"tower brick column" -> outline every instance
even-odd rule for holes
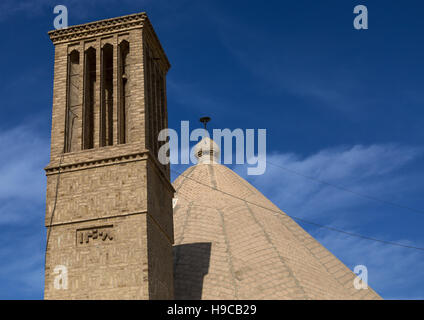
[[[172,201],[174,190],[170,182],[169,171],[158,162],[156,154],[151,151],[146,143],[149,139],[158,140],[148,128],[146,110],[160,106],[148,105],[149,98],[145,92],[144,46],[149,46],[155,53],[155,63],[165,75],[170,66],[165,54],[146,15],[142,13],[89,23],[49,32],[50,37],[55,46],[55,59],[50,162],[46,168],[47,182],[46,214],[47,240],[45,274],[45,299],[173,299],[173,263],[172,259],[173,229]],[[113,44],[113,145],[102,147],[99,142],[102,71],[101,50],[105,43]],[[85,50],[91,46],[96,49],[96,68],[93,111],[93,149],[84,149],[82,133],[85,119],[83,114],[87,84],[85,65]],[[130,91],[125,103],[126,113],[126,142],[118,144],[118,110],[120,101],[119,74],[119,45],[122,40],[128,41],[129,49],[127,77]],[[80,87],[74,91],[81,104],[74,109],[77,119],[71,130],[64,130],[70,127],[70,119],[66,116],[69,106],[69,54],[76,49],[79,55]],[[77,137],[71,149],[64,153],[64,144],[69,132],[74,130],[73,137]]]

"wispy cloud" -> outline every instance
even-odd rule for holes
[[[23,298],[41,298],[43,288],[44,230],[45,176],[43,168],[48,162],[49,150],[49,141],[38,134],[35,128],[28,126],[22,125],[6,131],[0,131],[0,152],[2,159],[0,170],[0,242],[5,244],[0,250],[0,279],[1,287],[6,289],[0,291],[0,298],[6,298],[11,299],[17,296]]]
[[[60,4],[55,1],[49,0],[37,0],[33,1],[29,0],[16,1],[10,0],[3,0],[0,4],[0,22],[14,16],[19,15],[25,15],[25,17],[32,16],[36,16],[44,13],[44,10],[51,6],[51,12],[53,11],[53,7],[58,4]]]
[[[21,231],[15,231],[14,241],[7,242],[7,239],[1,239],[3,243],[9,244],[0,250],[0,259],[5,262],[0,264],[0,281],[4,290],[0,289],[0,298],[14,299],[17,296],[31,298],[42,298],[44,279],[44,247],[43,234],[40,233]]]
[[[23,15],[27,18],[42,15],[51,15],[52,23],[54,18],[53,9],[56,5],[64,5],[68,7],[69,21],[72,25],[72,22],[82,18],[86,18],[94,13],[93,11],[96,7],[101,5],[103,10],[110,6],[115,5],[117,1],[111,0],[94,0],[90,1],[68,0],[59,1],[53,0],[23,0],[19,1],[9,0],[2,0],[0,4],[0,22],[1,22],[10,18]],[[125,4],[128,5],[134,5],[134,1],[130,0],[120,0],[121,5]],[[139,6],[150,2],[150,0],[141,0],[136,4]]]
[[[26,126],[20,126],[7,131],[0,132],[0,153],[4,160],[0,165],[0,175],[1,179],[0,188],[0,200],[11,199],[30,201],[35,201],[39,203],[44,201],[43,197],[45,186],[43,168],[48,163],[49,149],[49,141],[40,137],[34,130]]]
[[[322,150],[309,156],[304,157],[291,153],[275,153],[267,156],[267,168],[265,174],[260,176],[246,176],[252,183],[269,196],[284,210],[290,211],[295,210],[297,216],[331,216],[344,217],[340,212],[344,209],[348,209],[370,203],[370,201],[347,192],[342,192],[336,188],[318,182],[323,181],[363,194],[393,200],[394,194],[404,191],[408,187],[413,187],[410,182],[404,183],[409,177],[405,175],[394,175],[393,173],[417,159],[423,152],[423,148],[398,146],[388,144],[365,146],[359,145],[348,147],[342,147]],[[235,167],[236,171],[245,176],[245,168]],[[301,175],[309,176],[317,181],[305,178]],[[296,171],[302,175],[292,174]],[[276,176],[280,178],[276,184]]]
[[[228,106],[228,102],[216,96],[208,94],[209,93],[203,91],[203,87],[197,81],[189,82],[173,81],[171,77],[167,82],[168,95],[171,100],[183,106],[200,113],[204,110],[219,110],[223,112]]]
[[[234,168],[238,173],[247,179],[289,215],[350,232],[363,234],[377,238],[419,247],[423,247],[424,243],[417,238],[413,241],[399,237],[395,229],[406,216],[398,213],[390,217],[387,210],[380,209],[382,204],[316,181],[303,177],[306,176],[363,194],[403,204],[408,193],[419,193],[422,188],[422,174],[408,174],[406,168],[421,157],[424,151],[420,148],[387,144],[365,146],[359,145],[322,150],[309,156],[302,156],[292,153],[275,153],[269,156],[266,173],[261,176],[246,176],[244,166]],[[421,274],[424,264],[424,252],[361,239],[304,224],[308,231],[347,265],[353,269],[355,265],[363,264],[368,268],[370,285],[380,293],[384,293],[384,298],[401,298],[416,299],[423,298],[424,292],[417,289],[417,283],[424,283]],[[422,221],[422,216],[412,214],[415,223]],[[393,219],[389,225],[384,225],[389,219]]]
[[[349,267],[352,269],[357,265],[365,265],[368,270],[368,280],[371,287],[380,293],[385,293],[383,297],[386,299],[424,299],[424,291],[421,289],[424,284],[422,277],[422,271],[424,268],[424,253],[417,251],[404,249],[375,242],[368,241],[336,234],[330,234],[324,230],[319,230],[313,233],[317,240],[334,253]],[[400,242],[413,245],[410,241],[401,238]]]
[[[263,93],[283,94],[296,97],[318,107],[324,106],[334,110],[340,111],[356,116],[359,108],[374,107],[387,102],[387,91],[377,91],[364,76],[368,70],[362,69],[362,65],[357,63],[354,56],[351,60],[348,55],[335,45],[334,38],[322,36],[313,32],[307,35],[298,33],[295,29],[284,31],[284,23],[278,23],[278,28],[272,29],[257,24],[249,20],[244,22],[238,15],[231,15],[214,7],[208,17],[214,25],[223,46],[233,57],[235,62],[257,79],[257,85]],[[374,90],[368,90],[371,86]]]

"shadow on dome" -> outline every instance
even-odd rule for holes
[[[204,276],[208,274],[211,254],[211,242],[206,242],[202,243],[193,243],[177,245],[173,246],[174,262],[174,298],[177,300],[200,300],[202,297],[203,284]],[[190,276],[186,277],[188,273]]]

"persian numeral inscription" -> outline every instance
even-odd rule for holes
[[[93,242],[106,241],[111,241],[114,239],[113,232],[113,227],[114,226],[110,225],[108,226],[104,226],[96,227],[81,229],[77,230],[77,245],[81,245],[88,244]]]

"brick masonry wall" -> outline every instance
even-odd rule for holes
[[[45,299],[173,299],[173,276],[172,255],[173,233],[172,200],[174,189],[170,183],[169,172],[159,165],[146,145],[146,114],[144,86],[143,45],[145,28],[149,29],[149,45],[157,50],[166,75],[169,64],[145,14],[137,14],[49,32],[50,36],[55,45],[55,57],[50,162],[47,167],[46,223],[48,238],[45,272]],[[113,45],[114,85],[114,146],[100,147],[99,131],[101,94],[100,63],[101,48],[106,42]],[[81,86],[78,93],[82,108],[77,111],[78,118],[74,130],[78,130],[74,147],[70,153],[62,154],[64,146],[67,99],[67,74],[68,54],[73,50],[79,50],[80,56]],[[94,149],[82,150],[82,123],[84,52],[89,47],[96,48],[96,71],[94,118]],[[128,77],[131,94],[127,106],[127,144],[117,145],[117,115],[118,97],[117,65],[117,46],[123,39],[130,43],[129,64],[130,68]],[[68,271],[68,289],[55,289],[55,266],[65,266]]]
[[[49,247],[46,258],[45,287],[45,299],[148,299],[148,284],[147,231],[146,214],[137,215],[83,222],[58,226],[53,227],[50,236]],[[65,265],[68,270],[68,288],[64,290],[58,290],[54,288],[54,280],[56,275],[53,268],[58,265]],[[89,238],[88,243],[84,240],[81,245],[77,233],[95,229],[99,231],[107,226],[112,237],[104,240],[100,237],[96,239]]]
[[[149,285],[149,293],[151,299],[168,299],[174,297],[173,274],[173,259],[172,246],[174,242],[173,219],[172,199],[174,194],[174,189],[170,186],[164,189],[165,178],[160,173],[161,171],[158,164],[147,167],[147,187],[149,196],[148,201],[148,210],[149,214],[147,227],[148,237]],[[156,162],[153,158],[149,161]]]

